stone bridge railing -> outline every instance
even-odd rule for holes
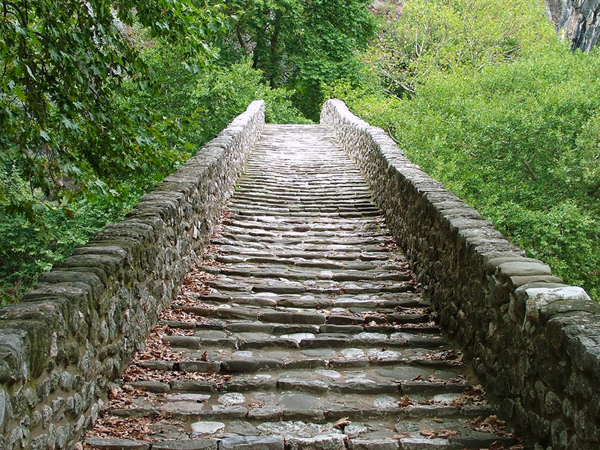
[[[151,192],[145,195],[122,222],[109,226],[97,234],[63,263],[42,277],[37,287],[26,295],[21,302],[0,310],[0,450],[72,448],[95,419],[106,392],[107,382],[120,374],[144,340],[162,308],[174,298],[181,282],[195,256],[207,242],[244,163],[249,150],[260,135],[264,122],[264,102],[258,100],[183,166]]]
[[[355,117],[340,100],[329,100],[322,109],[321,122],[329,126],[339,141],[352,156],[370,183],[376,203],[384,211],[387,224],[412,263],[420,284],[433,302],[435,311],[446,331],[458,341],[472,360],[488,391],[500,399],[504,415],[514,419],[522,431],[555,450],[567,449],[599,449],[600,439],[600,307],[580,288],[565,285],[540,261],[524,257],[523,252],[512,245],[479,214],[409,161],[386,133]]]

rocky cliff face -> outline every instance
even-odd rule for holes
[[[600,21],[598,17],[600,14],[600,0],[546,0],[548,15],[555,25],[557,29],[562,31],[564,38],[571,41],[573,50],[578,49],[588,51],[592,49],[596,43],[600,34]]]

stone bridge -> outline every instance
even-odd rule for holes
[[[0,311],[0,450],[77,448],[161,450],[228,449],[359,449],[598,449],[600,440],[600,324],[597,306],[582,289],[562,284],[542,262],[525,257],[479,214],[410,162],[384,132],[354,117],[340,100],[325,103],[319,125],[264,125],[264,103],[258,100],[183,166],[140,200],[123,222],[108,226],[45,276],[23,300]]]

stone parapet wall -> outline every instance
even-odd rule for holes
[[[540,261],[525,257],[522,251],[510,243],[483,217],[408,160],[388,135],[353,115],[340,100],[330,100],[324,105],[320,122],[329,126],[338,140],[352,156],[370,183],[376,203],[384,212],[388,226],[412,263],[422,288],[432,301],[436,315],[449,334],[460,343],[485,383],[487,390],[499,399],[504,415],[512,418],[516,425],[539,442],[537,449],[599,449],[600,438],[600,308],[581,288],[563,285],[560,278],[552,276],[550,268]]]
[[[65,261],[40,278],[39,284],[18,303],[0,310],[0,450],[72,448],[95,419],[102,404],[108,382],[119,376],[156,322],[160,310],[175,297],[179,286],[194,259],[208,241],[245,162],[247,154],[260,135],[264,124],[264,101],[255,101],[221,133],[174,173],[141,199],[122,222],[106,227]]]

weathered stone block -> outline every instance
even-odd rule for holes
[[[397,439],[351,439],[349,442],[349,450],[398,450],[400,447],[400,441]]]
[[[550,286],[546,287],[541,287],[538,283],[534,286],[525,285],[515,290],[515,296],[524,303],[526,315],[528,319],[539,323],[541,319],[540,314],[540,310],[557,301],[586,302],[591,300],[584,290],[578,287],[567,286],[555,287]]]
[[[510,261],[499,264],[496,271],[506,277],[521,276],[544,275],[550,275],[551,271],[550,267],[540,261]]]
[[[150,444],[143,441],[131,440],[127,439],[107,438],[88,438],[86,441],[88,445],[92,446],[100,450],[150,450]]]
[[[286,439],[286,448],[290,450],[347,450],[344,441],[344,437],[340,435],[323,435],[321,436],[317,436],[310,438],[296,438],[294,437]]]
[[[218,450],[219,444],[218,440],[212,439],[195,439],[187,441],[166,441],[152,444],[152,450]]]

